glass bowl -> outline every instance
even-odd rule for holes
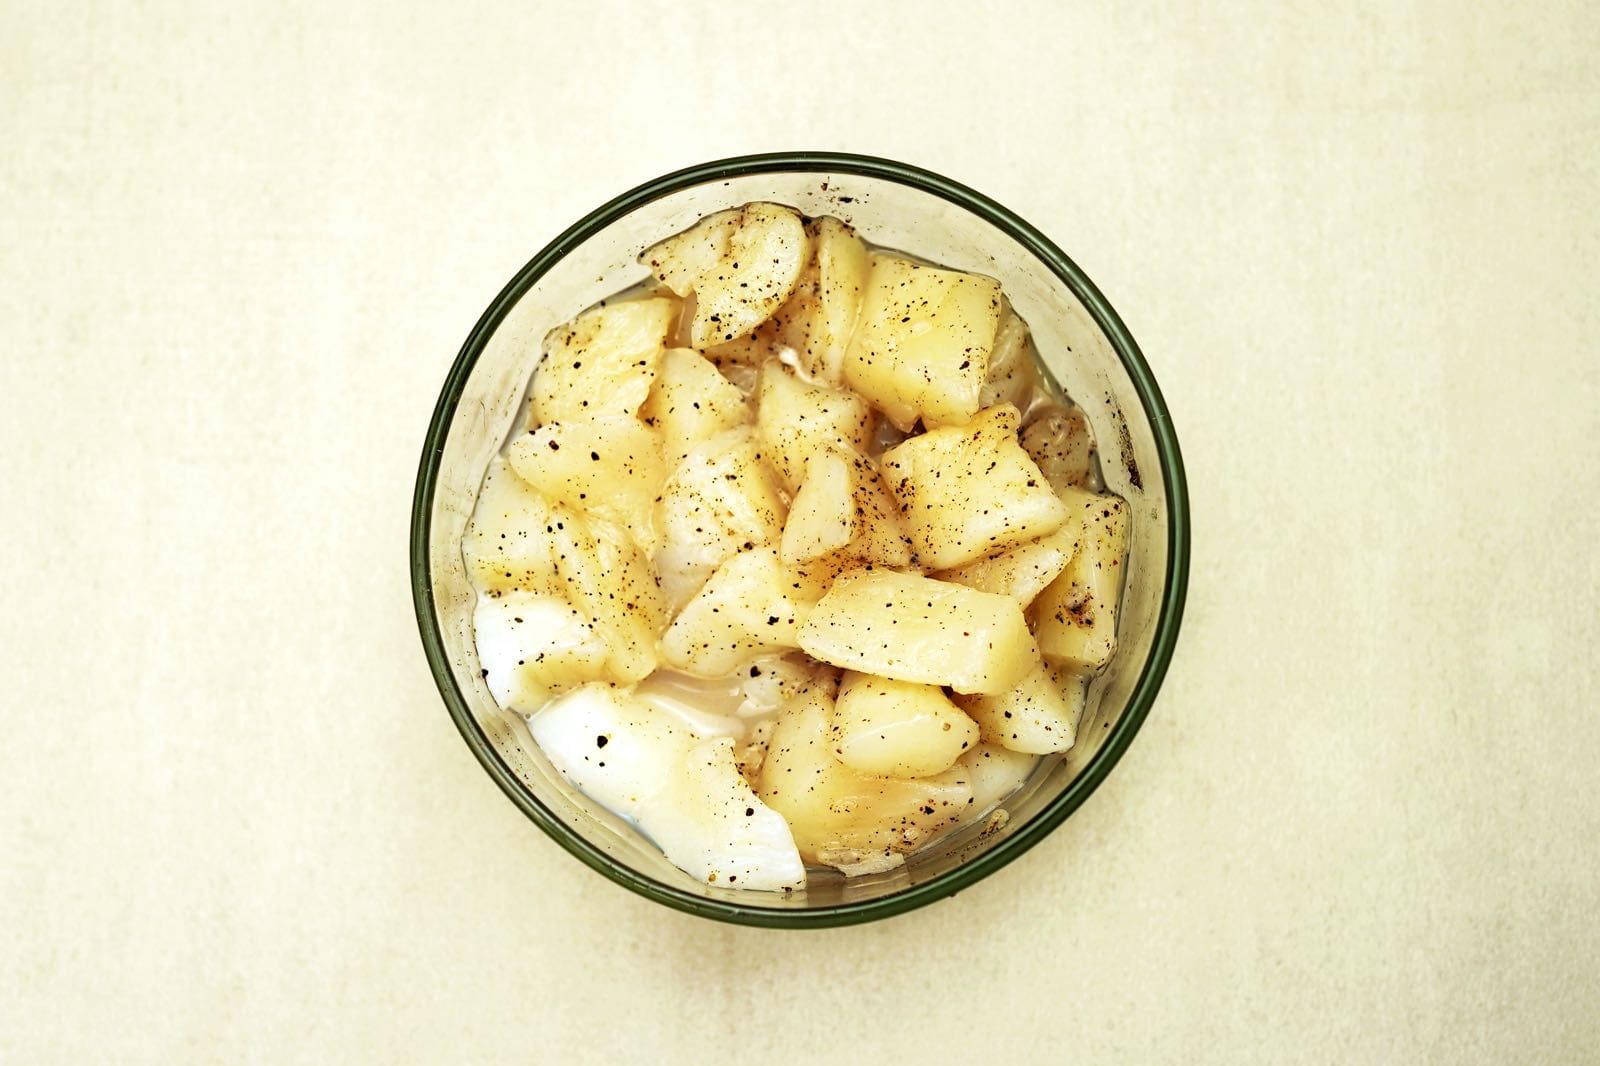
[[[449,373],[428,429],[415,490],[411,540],[411,578],[424,649],[444,702],[472,752],[513,803],[571,854],[617,883],[669,907],[718,920],[770,927],[821,927],[879,919],[946,897],[1003,867],[1045,836],[1086,800],[1126,750],[1153,703],[1177,638],[1187,582],[1189,519],[1183,466],[1171,421],[1150,369],[1119,317],[1084,273],[1040,232],[1004,207],[953,181],[904,163],[848,154],[801,152],[742,157],[702,164],[658,178],[609,201],[562,233],[516,274],[479,319]],[[1031,329],[1049,373],[1086,412],[1099,447],[1106,486],[1131,504],[1132,530],[1117,655],[1093,685],[1076,745],[1062,757],[1046,758],[1009,802],[1004,825],[975,824],[924,847],[897,870],[855,878],[813,873],[808,888],[789,895],[734,890],[703,884],[674,868],[643,836],[563,782],[534,744],[521,717],[500,711],[481,677],[472,634],[472,597],[459,546],[486,468],[511,430],[545,332],[599,300],[645,279],[636,257],[644,247],[711,212],[753,201],[780,201],[808,215],[834,215],[852,224],[867,241],[943,265],[994,276]]]

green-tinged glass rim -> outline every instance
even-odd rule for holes
[[[476,323],[450,370],[428,428],[415,489],[411,525],[410,560],[414,604],[426,656],[443,700],[469,748],[506,795],[537,825],[579,860],[624,887],[671,908],[712,919],[757,927],[822,928],[865,922],[902,913],[955,893],[1010,863],[1047,835],[1086,800],[1126,751],[1153,704],[1173,654],[1186,597],[1190,544],[1188,495],[1181,453],[1165,402],[1144,357],[1119,316],[1080,268],[1037,229],[1006,208],[968,187],[918,167],[885,159],[848,153],[805,151],[740,156],[691,166],[642,184],[594,210],[548,244],[513,277]],[[1126,707],[1100,749],[1065,790],[1020,829],[985,852],[925,882],[877,899],[826,906],[789,909],[708,899],[642,875],[616,861],[567,826],[530,791],[500,757],[471,712],[449,666],[434,603],[428,565],[432,502],[446,437],[467,379],[487,342],[511,307],[566,253],[637,207],[684,188],[745,175],[776,172],[830,172],[872,177],[923,190],[969,210],[1004,231],[1046,264],[1081,301],[1112,344],[1137,390],[1155,438],[1168,505],[1169,549],[1160,610],[1150,654]]]

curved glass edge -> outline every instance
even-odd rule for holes
[[[956,893],[1021,856],[1083,804],[1121,758],[1149,713],[1169,666],[1186,603],[1190,548],[1189,501],[1185,470],[1170,413],[1141,350],[1114,309],[1087,275],[1043,233],[997,202],[957,182],[910,164],[850,153],[807,151],[749,155],[708,162],[675,171],[629,190],[586,215],[543,248],[506,285],[475,324],[447,376],[426,435],[414,492],[409,555],[414,606],[425,654],[440,693],[464,741],[497,785],[538,827],[585,865],[644,897],[686,913],[730,923],[766,928],[825,928],[865,922],[900,914]],[[637,206],[688,186],[744,175],[775,171],[835,171],[877,178],[922,189],[986,218],[1038,257],[1073,291],[1107,336],[1139,394],[1157,446],[1167,500],[1169,548],[1160,613],[1149,657],[1123,712],[1100,751],[1056,799],[1017,832],[988,851],[927,882],[880,899],[801,910],[790,910],[709,900],[643,876],[619,864],[572,831],[530,793],[499,756],[478,725],[451,673],[438,624],[428,567],[431,504],[445,439],[466,381],[483,346],[515,302],[569,249]]]

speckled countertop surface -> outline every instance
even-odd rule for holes
[[[0,1061],[806,1061],[844,1048],[850,1061],[1583,1061],[1600,1045],[1600,715],[1595,708],[1600,559],[1600,20],[1591,4],[1539,3],[1472,12],[1451,3],[1234,5],[866,5],[837,25],[790,5],[715,14],[717,5],[497,5],[466,2],[428,13],[408,5],[25,5],[10,10],[0,72],[0,451],[5,729],[0,748]],[[444,713],[419,650],[406,578],[407,519],[417,451],[445,369],[478,313],[531,252],[600,200],[663,171],[716,156],[799,146],[863,151],[918,162],[992,194],[1052,235],[1102,286],[1144,347],[1169,400],[1190,467],[1195,545],[1187,623],[1167,684],[1142,734],[1104,788],[1042,847],[956,899],[874,926],[792,935],[722,927],[659,909],[590,873],[535,831],[481,773]]]

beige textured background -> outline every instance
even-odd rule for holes
[[[1600,479],[1600,18],[1591,4],[1341,4],[863,5],[837,28],[802,4],[734,15],[692,2],[635,7],[457,3],[431,14],[405,5],[8,5],[0,54],[0,510],[4,723],[0,737],[0,1061],[804,1061],[843,1047],[855,1061],[1591,1061],[1600,1050],[1600,715],[1595,707]],[[489,297],[543,242],[600,200],[670,168],[719,155],[789,147],[845,148],[914,160],[987,191],[1052,234],[1105,289],[1147,351],[1173,408],[1194,488],[1195,556],[1186,629],[1162,698],[1127,758],[1078,816],[1013,867],[948,902],[875,926],[805,935],[725,928],[658,909],[589,873],[536,832],[489,783],[453,731],[423,663],[406,582],[406,521],[420,438],[448,363]]]

